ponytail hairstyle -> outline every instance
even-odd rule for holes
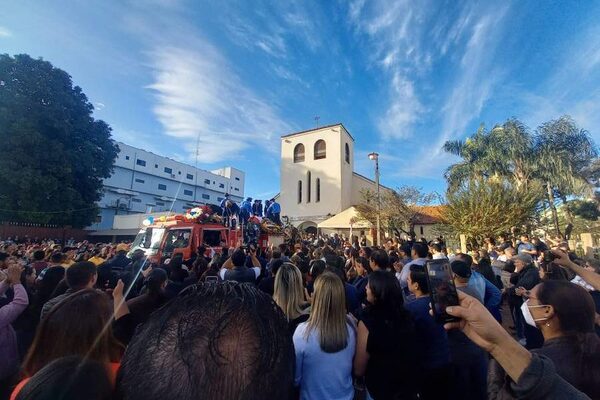
[[[579,352],[572,356],[578,359],[580,379],[577,388],[585,393],[591,398],[600,398],[600,344],[600,340],[594,331],[595,315],[595,306],[592,296],[582,287],[567,281],[549,280],[539,284],[537,296],[541,304],[552,306],[558,319],[561,332],[566,336],[571,336],[576,340]]]

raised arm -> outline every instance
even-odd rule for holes
[[[0,283],[0,292],[5,292],[11,285],[14,292],[13,300],[8,304],[0,308],[0,327],[4,327],[10,324],[25,310],[29,303],[28,295],[20,280],[21,273],[23,268],[19,264],[14,264],[8,267],[7,276],[4,282]]]
[[[573,262],[569,259],[568,254],[558,249],[553,249],[552,252],[555,256],[554,262],[562,266],[571,270],[582,278],[596,290],[600,290],[600,275],[594,272],[595,271],[588,270],[580,266]]]

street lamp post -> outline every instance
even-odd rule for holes
[[[381,209],[380,196],[380,186],[379,181],[380,177],[378,157],[379,157],[378,153],[373,152],[368,155],[370,160],[375,161],[375,178],[376,184],[377,204],[376,227],[376,232],[377,236],[376,240],[376,244],[379,248],[380,244],[380,213]]]

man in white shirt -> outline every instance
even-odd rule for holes
[[[447,257],[444,252],[443,254],[442,247],[443,246],[439,243],[433,243],[431,247],[433,253],[432,256],[433,259],[447,259]]]

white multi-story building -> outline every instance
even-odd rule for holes
[[[104,180],[103,196],[98,204],[100,209],[98,219],[89,229],[96,230],[106,230],[112,228],[115,215],[169,211],[180,213],[197,205],[212,204],[218,205],[227,193],[231,194],[231,199],[237,202],[242,200],[244,193],[245,173],[232,167],[225,167],[217,170],[207,171],[119,142],[120,151],[115,162],[112,176]]]

